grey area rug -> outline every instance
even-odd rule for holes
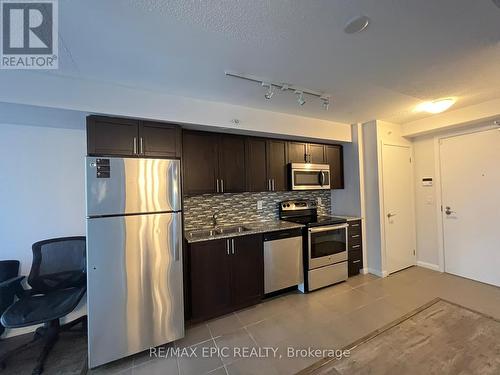
[[[43,375],[79,375],[86,372],[87,348],[87,337],[80,331],[67,331],[61,333],[59,339],[52,349],[45,364]],[[0,375],[27,375],[31,374],[42,348],[42,343],[39,342],[30,348],[20,353],[13,356],[7,361],[5,370],[0,370]],[[6,352],[19,346],[32,339],[33,334],[28,334],[6,340],[8,343],[0,343],[1,347],[0,352]]]
[[[304,370],[299,374],[332,374],[349,375],[364,374],[377,375],[396,374],[400,375],[409,374],[463,375],[468,374],[495,375],[500,374],[500,321],[486,315],[438,298],[382,328],[348,346],[344,349],[350,349],[350,357],[338,360],[325,359]]]

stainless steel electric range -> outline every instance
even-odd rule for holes
[[[304,284],[299,287],[300,291],[307,292],[346,280],[348,275],[347,260],[348,237],[347,232],[348,225],[346,219],[330,216],[322,216],[317,214],[317,205],[315,201],[299,200],[292,200],[280,202],[280,219],[306,225],[303,232],[303,244]]]

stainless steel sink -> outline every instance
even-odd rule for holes
[[[222,234],[240,233],[252,230],[248,227],[242,226],[227,226],[225,227],[220,227],[212,229],[207,229],[197,230],[189,232],[189,238],[200,238],[211,237]]]
[[[252,230],[244,226],[229,226],[227,227],[221,227],[216,229],[216,231],[220,234],[243,233],[241,232],[244,232]]]

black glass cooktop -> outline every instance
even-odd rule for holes
[[[282,218],[282,220],[293,222],[305,225],[310,227],[339,224],[348,222],[345,218],[341,218],[332,216],[298,216],[294,217]]]

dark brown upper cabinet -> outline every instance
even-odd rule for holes
[[[286,141],[271,139],[267,139],[267,172],[272,192],[273,191],[284,191],[288,189],[287,178],[287,152]]]
[[[180,158],[182,146],[181,137],[181,131],[179,126],[171,124],[165,124],[156,122],[142,121],[139,127],[139,149],[142,155],[148,157]]]
[[[344,189],[344,174],[343,151],[343,147],[340,145],[326,145],[325,148],[326,163],[330,164],[331,185],[331,189]]]
[[[183,140],[183,147],[184,191],[185,195],[193,195],[207,193],[233,193],[245,191],[246,180],[245,171],[245,137],[233,135],[194,131],[184,131]]]
[[[287,165],[286,146],[286,142],[281,140],[267,139],[251,137],[247,137],[246,142],[246,153],[247,183],[246,190],[254,192],[269,191],[281,191],[286,190],[287,186],[286,163]]]
[[[218,134],[219,164],[219,192],[232,192],[230,193],[244,192],[246,187],[245,164],[245,137],[241,136],[222,134]]]
[[[87,151],[88,155],[97,156],[116,156],[170,158],[180,158],[181,154],[181,130],[178,125],[158,122],[144,121],[132,119],[117,118],[101,116],[87,116]]]
[[[135,120],[97,116],[89,116],[87,119],[87,151],[88,155],[137,156],[138,144],[138,135],[139,121]]]
[[[225,314],[238,309],[261,302],[264,291],[264,267],[262,235],[258,234],[225,239],[200,242],[190,244],[188,248],[189,266],[191,319],[195,321],[204,320]]]
[[[254,192],[270,191],[270,183],[267,171],[267,140],[263,138],[247,137],[246,142],[246,163],[247,191]]]
[[[288,152],[288,162],[293,163],[310,163],[319,164],[326,163],[325,149],[325,145],[308,143],[302,142],[290,141],[287,142]]]
[[[190,131],[183,131],[183,168],[184,188],[183,190],[186,195],[192,195],[217,192],[218,178],[218,157],[217,138],[215,133],[198,132]]]

